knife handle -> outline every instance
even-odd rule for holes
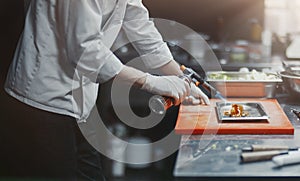
[[[241,154],[241,161],[244,162],[250,162],[259,161],[270,160],[275,156],[284,154],[288,154],[288,151],[282,151],[274,150],[272,151],[267,151],[251,152],[246,152]]]
[[[290,110],[299,118],[297,119],[300,119],[300,111],[293,109]]]
[[[276,165],[277,166],[279,167],[287,165],[296,164],[300,163],[300,153],[298,152],[294,153],[290,152],[289,154],[276,156],[272,158],[272,160]]]
[[[269,145],[252,145],[251,148],[252,146],[252,151],[264,151],[279,150],[287,150],[291,149],[287,146],[283,146]]]

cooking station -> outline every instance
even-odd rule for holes
[[[300,120],[292,110],[300,110],[300,99],[291,98],[288,94],[282,93],[281,94],[277,94],[275,98],[290,122],[294,129],[294,133],[280,134],[218,134],[217,132],[209,134],[182,134],[180,145],[173,174],[178,180],[184,180],[188,178],[205,177],[266,177],[281,177],[300,176],[300,168],[299,164],[296,164],[279,167],[270,159],[262,161],[256,161],[243,163],[241,159],[242,149],[256,145],[283,146],[291,148],[300,147]]]

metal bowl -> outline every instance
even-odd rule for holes
[[[283,71],[279,73],[283,81],[283,83],[289,94],[291,94],[291,95],[296,97],[300,97],[300,76],[297,76],[293,74],[289,71]]]

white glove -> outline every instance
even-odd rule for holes
[[[210,103],[209,99],[206,95],[206,94],[203,93],[196,85],[192,83],[191,86],[191,93],[188,97],[187,95],[185,102],[192,104],[199,104],[203,103],[207,105],[211,104]]]
[[[151,92],[151,93],[174,98],[174,104],[178,106],[181,102],[185,100],[186,96],[190,95],[190,87],[189,83],[180,78],[176,76],[155,76],[150,74],[146,74],[146,78],[145,83],[142,85],[142,89]]]

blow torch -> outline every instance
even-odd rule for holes
[[[184,75],[179,77],[190,83],[192,82],[193,83],[198,87],[199,85],[203,85],[204,88],[210,89],[210,92],[214,92],[215,94],[215,98],[218,98],[224,100],[226,99],[221,95],[222,94],[204,80],[199,74],[192,69],[190,68],[188,68],[183,65],[181,65],[180,68]],[[157,95],[153,96],[152,96],[149,101],[149,106],[152,111],[158,114],[164,114],[167,109],[168,109],[174,105],[173,100],[172,98],[168,97],[164,97]]]

